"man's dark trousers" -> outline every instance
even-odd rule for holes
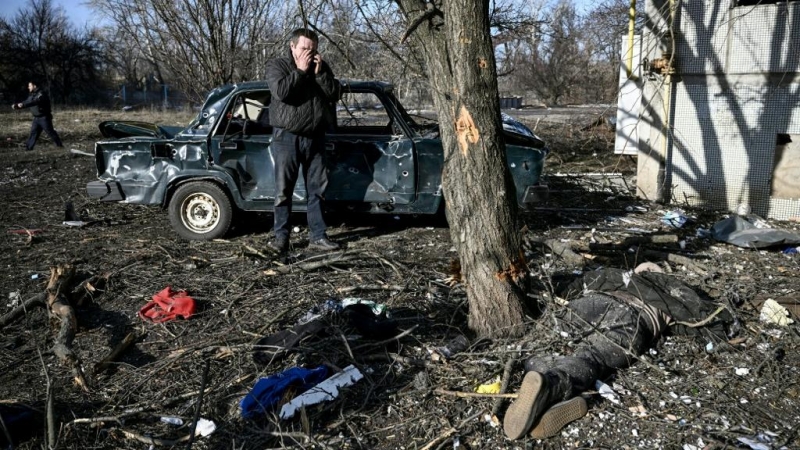
[[[323,195],[327,185],[327,175],[324,162],[324,135],[313,137],[308,137],[297,135],[283,129],[275,128],[271,147],[274,160],[274,168],[276,188],[276,195],[274,213],[274,230],[276,239],[288,239],[289,233],[289,217],[291,212],[293,191],[299,175],[299,170],[301,166],[307,192],[307,220],[310,232],[310,241],[314,242],[325,237],[326,226],[322,214],[322,203]]]
[[[55,144],[58,147],[63,147],[62,141],[53,127],[51,114],[46,116],[40,116],[34,117],[31,126],[30,135],[26,143],[27,150],[32,150],[42,131],[44,130]]]

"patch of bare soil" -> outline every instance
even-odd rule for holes
[[[447,228],[435,219],[412,217],[332,217],[331,237],[348,245],[344,254],[323,255],[309,251],[301,216],[289,259],[281,262],[265,251],[272,216],[243,214],[232,234],[222,241],[196,242],[179,241],[160,208],[93,202],[85,196],[85,184],[96,176],[91,157],[74,158],[48,145],[32,152],[4,148],[0,181],[2,266],[0,315],[4,321],[15,305],[44,293],[51,267],[69,262],[77,268],[72,287],[64,292],[74,307],[77,326],[72,348],[76,358],[64,363],[53,350],[62,323],[49,318],[46,308],[34,305],[0,328],[0,408],[13,404],[33,409],[32,420],[21,416],[7,432],[17,437],[14,449],[46,448],[47,393],[53,401],[50,438],[58,448],[136,449],[186,445],[191,426],[163,424],[161,417],[179,417],[188,425],[197,416],[215,422],[217,431],[190,444],[197,449],[330,448],[374,449],[509,448],[748,448],[747,440],[772,448],[798,448],[800,340],[797,323],[782,328],[759,323],[757,304],[761,298],[797,298],[798,256],[774,251],[743,250],[699,236],[723,215],[685,209],[695,219],[677,230],[659,221],[668,207],[643,202],[631,196],[635,162],[609,155],[612,132],[539,126],[536,132],[551,143],[548,173],[605,172],[610,176],[550,176],[548,182],[555,191],[550,202],[525,213],[525,249],[534,283],[531,299],[545,311],[530,323],[528,335],[518,340],[477,339],[466,327],[467,303],[462,285],[449,283],[454,255]],[[631,268],[647,260],[720,302],[735,305],[742,331],[731,344],[670,336],[634,365],[606,381],[618,395],[618,403],[588,392],[589,413],[552,439],[508,441],[499,425],[510,399],[474,394],[476,386],[501,380],[513,394],[522,379],[522,361],[529,355],[569,354],[580,336],[565,336],[554,326],[553,313],[560,308],[551,292],[554,278],[601,267]],[[247,420],[241,418],[237,404],[259,379],[295,366],[322,365],[336,369],[354,364],[365,377],[329,403],[308,407],[292,420],[280,420],[277,409]],[[289,329],[314,306],[344,297],[359,297],[387,305],[397,323],[399,337],[386,340],[361,338],[343,323],[334,321],[326,332],[302,341],[296,352],[265,366],[253,360],[255,344],[266,335]],[[166,286],[185,290],[198,301],[198,312],[188,320],[154,324],[136,317],[140,308]],[[470,345],[450,359],[433,358],[431,353],[462,334]],[[62,225],[68,200],[79,216],[96,220],[83,228]],[[563,258],[539,241],[568,244],[578,258]],[[130,334],[136,340],[113,358],[106,358]],[[85,388],[76,383],[76,373],[85,374]]]

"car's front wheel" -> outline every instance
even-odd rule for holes
[[[227,232],[231,224],[233,212],[230,200],[223,190],[215,184],[208,182],[192,182],[179,187],[173,196],[168,207],[171,225],[180,236],[189,240],[209,240],[221,237]]]

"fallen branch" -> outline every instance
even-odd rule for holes
[[[47,297],[45,293],[42,293],[28,299],[19,306],[1,318],[0,319],[0,329],[1,329],[13,322],[20,317],[25,315],[29,309],[36,307],[45,307],[45,301]]]
[[[266,270],[262,273],[269,276],[289,273],[297,269],[304,271],[310,271],[344,262],[347,262],[355,259],[361,255],[346,252],[336,253],[337,254],[325,255],[326,258],[318,261],[308,262],[300,262],[289,264]]]
[[[98,290],[103,288],[112,274],[109,272],[105,272],[99,275],[95,275],[81,282],[73,291],[71,297],[77,306],[81,306],[88,300],[93,299],[94,293]]]
[[[678,254],[662,252],[651,250],[643,250],[642,255],[646,257],[657,258],[685,266],[702,275],[707,275],[709,271],[707,267],[687,257]]]
[[[360,286],[343,287],[335,289],[339,293],[350,293],[358,291],[387,291],[400,292],[406,289],[404,286],[394,285],[387,285],[383,286],[379,285],[358,285]]]
[[[174,446],[180,443],[186,442],[190,439],[191,435],[188,434],[179,438],[170,440],[145,436],[134,432],[119,428],[114,430],[118,430],[127,438],[132,439],[146,444],[158,446],[165,446],[169,447]]]
[[[267,255],[251,246],[244,243],[243,248],[252,254],[257,256],[263,259],[267,260],[274,259],[268,255]]]
[[[134,332],[131,332],[105,357],[96,364],[92,370],[92,374],[96,375],[107,368],[110,364],[112,362],[133,343],[139,338],[138,334]]]
[[[191,431],[189,437],[189,441],[187,445],[187,450],[191,449],[197,429],[197,424],[200,417],[200,413],[204,397],[204,394],[209,376],[210,360],[206,359],[201,381],[201,386],[197,401],[192,425],[191,426]]]
[[[53,348],[55,354],[62,363],[72,368],[73,374],[76,382],[84,391],[88,391],[88,386],[79,359],[72,350],[72,345],[77,329],[77,320],[74,310],[65,296],[64,292],[68,290],[69,283],[71,282],[75,272],[74,266],[70,264],[64,264],[56,267],[52,267],[49,281],[46,289],[47,301],[51,316],[59,321],[60,327]]]
[[[37,349],[38,356],[42,366],[45,377],[46,385],[46,431],[48,444],[48,448],[55,448],[56,441],[55,424],[53,402],[54,404],[54,390],[48,373],[47,368],[40,351]],[[9,438],[9,443],[13,442]]]
[[[505,393],[507,390],[511,375],[512,370],[516,362],[516,358],[512,355],[506,362],[504,368],[504,372],[502,377],[501,384],[500,393]],[[494,416],[498,413],[500,408],[502,404],[502,398],[495,399],[495,404],[493,405],[492,414]]]
[[[416,324],[406,330],[391,338],[380,341],[368,343],[363,344],[352,349],[357,350],[367,347],[379,346],[388,343],[398,340],[403,337],[413,332],[418,326],[418,324]]]
[[[451,391],[439,388],[434,390],[434,394],[454,396],[462,398],[500,398],[502,399],[507,398],[516,399],[519,395],[515,393],[511,394],[506,393],[490,394],[470,392],[458,391]]]
[[[65,424],[66,428],[77,424],[92,424],[108,422],[113,422],[122,423],[122,419],[139,414],[148,410],[155,409],[161,407],[165,407],[177,402],[189,399],[198,395],[200,391],[193,391],[165,400],[157,405],[152,403],[148,403],[138,406],[133,405],[116,416],[104,416],[89,418],[77,418]],[[205,389],[209,390],[210,388]]]
[[[713,320],[717,315],[727,308],[724,306],[720,306],[712,313],[704,319],[698,322],[694,322],[676,321],[676,323],[686,326],[690,328],[696,328],[701,327],[707,324]]]
[[[387,361],[410,365],[420,367],[426,367],[430,365],[428,360],[413,358],[399,355],[395,353],[390,353],[386,354],[376,354],[366,355],[360,359],[363,361]]]
[[[444,431],[441,435],[430,442],[421,449],[423,450],[429,450],[451,436],[456,433],[458,429],[463,427],[468,423],[484,414],[483,410],[468,417],[463,420],[455,427],[451,427]]]
[[[400,271],[396,265],[397,263],[393,263],[388,260],[379,254],[372,252],[367,253],[367,255],[373,258],[382,263],[387,265],[392,268],[394,272],[398,275],[401,279],[403,276]]]
[[[584,266],[584,258],[573,251],[570,244],[568,243],[561,242],[555,239],[547,239],[543,240],[534,241],[549,248],[553,254],[555,254],[564,259],[566,263],[572,266]]]

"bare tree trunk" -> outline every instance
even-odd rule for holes
[[[412,32],[424,52],[435,104],[439,117],[444,153],[443,189],[452,240],[458,253],[469,300],[469,327],[482,336],[517,336],[523,333],[526,309],[524,305],[527,272],[522,253],[514,187],[506,163],[498,96],[494,51],[489,32],[489,0],[476,3],[472,0],[443,0],[441,12],[429,8],[433,4],[415,0],[398,0],[409,22],[418,24]],[[426,20],[418,21],[425,14]]]

